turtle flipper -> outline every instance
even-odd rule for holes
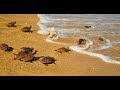
[[[18,55],[14,53],[12,53],[15,55]]]
[[[32,33],[34,32],[30,30],[30,33]]]
[[[48,64],[45,64],[45,66],[48,66]]]
[[[32,54],[34,55],[39,51],[35,50],[36,51]]]

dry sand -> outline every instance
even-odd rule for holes
[[[14,48],[14,51],[12,52],[4,52],[0,50],[0,76],[119,76],[120,74],[120,65],[116,64],[112,64],[104,62],[100,59],[95,57],[93,57],[75,52],[74,51],[70,51],[70,53],[63,53],[61,54],[54,51],[54,50],[64,46],[67,47],[67,45],[65,45],[53,44],[45,41],[45,40],[47,36],[38,34],[37,32],[39,29],[38,25],[37,27],[37,21],[38,23],[39,19],[36,14],[1,14],[0,17],[0,43],[5,43]],[[16,57],[12,54],[14,53],[18,53],[21,47],[33,47],[39,52],[34,56],[38,57],[43,56],[49,56],[53,57],[57,60],[56,63],[57,64],[51,64],[47,66],[46,66],[39,61],[41,60],[38,60],[32,63],[19,61],[20,60],[15,60],[12,58]],[[20,30],[27,22],[28,25],[32,25],[32,27],[33,33],[25,33]],[[10,22],[8,21],[16,21],[17,23],[17,27],[9,27],[11,28],[6,27],[6,23]],[[57,41],[64,42],[74,42],[77,40],[73,39],[60,39]]]

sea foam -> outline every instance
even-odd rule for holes
[[[107,49],[113,46],[110,40],[106,39],[105,41],[105,45],[104,43],[100,48],[93,49],[96,50],[102,50]]]
[[[100,50],[105,49],[112,47],[112,42],[111,44],[110,40],[106,39],[106,41],[105,45],[103,45],[100,49]]]
[[[58,42],[56,42],[51,39],[47,38],[46,41],[51,43],[60,44],[69,45],[73,45],[71,44],[64,43]]]
[[[93,56],[100,58],[104,61],[109,63],[120,64],[120,62],[118,61],[112,60],[110,57],[102,55],[103,54],[94,53],[87,51],[83,50],[78,46],[70,46],[69,48],[74,51],[88,55]]]
[[[41,34],[49,34],[49,32],[44,30],[39,30],[38,33]]]
[[[59,42],[55,42],[54,39],[48,38],[46,38],[46,41],[49,42],[56,44],[60,44],[69,45],[69,47],[70,49],[79,53],[81,53],[92,56],[100,58],[104,61],[109,63],[120,64],[120,62],[115,60],[113,60],[109,57],[102,54],[96,53],[95,53],[85,50],[94,44],[93,43],[92,41],[86,42],[88,43],[84,46],[83,47],[75,45],[76,44],[70,44]],[[39,19],[40,17],[40,22],[38,22],[38,26],[42,29],[37,32],[40,34],[48,34],[49,32],[49,27],[46,26],[50,24],[49,23],[51,24],[51,22],[54,23],[51,21],[57,21],[57,23],[60,21],[58,20],[62,20],[62,19],[56,18],[57,19],[53,18],[52,19],[50,18],[46,15],[38,14]],[[82,20],[84,21],[81,21],[81,25],[82,23],[87,24],[91,24],[91,25],[93,29],[98,27],[95,26],[98,24],[102,25],[101,24],[105,25],[103,24],[111,24],[113,23],[102,22],[104,23],[99,22],[101,23],[94,22],[90,22],[92,21],[90,20],[86,22],[86,20]],[[96,50],[100,50],[104,49],[102,50],[112,47],[112,44],[120,43],[120,42],[110,42],[109,40],[105,40],[107,41],[99,48]],[[66,31],[64,28],[60,28],[60,31],[57,27],[57,31],[59,33],[65,33],[65,35],[63,34],[64,37],[66,34],[69,34],[68,31],[73,33],[75,32],[76,33],[81,31],[83,30],[77,30],[79,31],[75,30],[71,30],[71,32],[69,28],[69,30],[66,29]],[[64,21],[66,20],[70,21],[69,20],[71,21],[76,20],[73,18],[74,19],[70,18],[70,19],[65,18],[65,19],[63,18],[63,22]],[[59,25],[64,26],[61,24],[56,25],[58,26]],[[65,23],[64,25],[69,25]],[[84,38],[86,39],[90,38],[88,37],[89,38]],[[76,19],[77,21],[78,19],[78,18]],[[113,25],[115,23],[114,21]],[[82,36],[81,36],[82,38],[84,37]]]

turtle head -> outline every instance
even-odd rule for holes
[[[69,47],[65,47],[68,49],[69,49]]]
[[[16,21],[12,22],[15,24],[16,24]]]
[[[35,48],[32,47],[31,49],[33,50]]]
[[[67,51],[71,51],[69,47],[67,47],[65,48],[69,50]]]
[[[13,48],[11,47],[9,47],[8,51],[13,51]]]
[[[32,54],[35,55],[38,51],[39,50],[34,50],[36,51]]]
[[[55,49],[55,51],[58,51],[58,49]]]
[[[30,25],[29,28],[30,29],[33,27]]]

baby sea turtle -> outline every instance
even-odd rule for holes
[[[16,25],[16,21],[14,22],[10,22],[6,25],[9,27],[16,27],[15,23]]]
[[[12,51],[13,49],[14,48],[7,46],[9,45],[2,43],[4,44],[0,44],[0,49],[6,52],[7,51]]]
[[[97,38],[101,41],[103,41],[105,40],[101,37]]]
[[[78,42],[78,44],[83,45],[81,44],[85,45],[86,44],[86,40],[84,39],[79,39]]]
[[[24,47],[20,48],[24,51],[29,52],[33,52],[34,48],[26,47]]]
[[[16,58],[13,59],[18,59],[18,60],[27,62],[32,61],[33,61],[35,57],[34,54],[26,52],[27,51],[21,51],[17,54],[13,54],[16,55]]]
[[[24,26],[21,30],[24,32],[33,32],[30,30],[32,26],[27,27],[29,26],[25,27]]]
[[[34,61],[35,56],[33,54],[27,53],[29,54],[25,54],[24,58],[21,60],[26,62],[30,62]]]
[[[54,65],[56,60],[52,57],[47,56],[41,59],[41,63],[45,64],[47,67],[49,63],[50,64],[54,63]]]
[[[68,48],[62,47],[61,48],[54,50],[60,53],[72,51],[67,47]]]
[[[20,60],[24,58],[25,54],[26,54],[28,53],[24,51],[20,51],[20,52],[17,53],[19,54],[13,54],[16,55],[16,58],[13,59],[17,59]]]
[[[85,28],[92,28],[92,26],[86,25]]]

